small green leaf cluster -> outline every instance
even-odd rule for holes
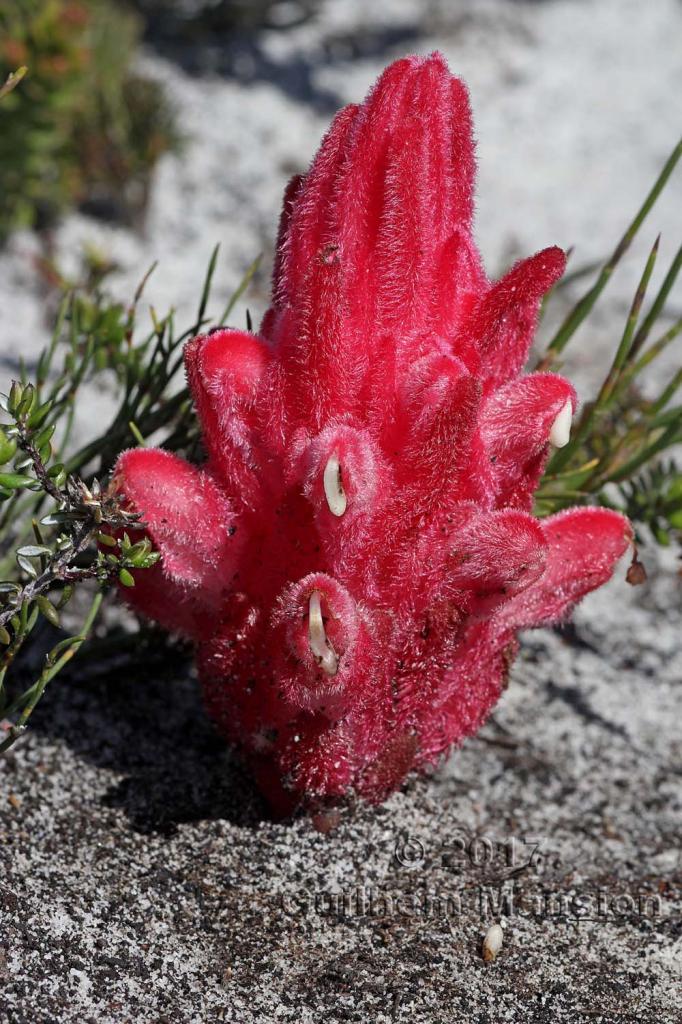
[[[620,486],[620,505],[633,521],[647,526],[658,543],[664,546],[670,545],[673,540],[679,541],[682,536],[682,471],[674,460],[663,460],[644,470],[635,478]]]
[[[64,464],[59,461],[52,461],[54,452],[53,445],[56,423],[49,420],[53,405],[50,400],[41,403],[38,399],[39,391],[33,384],[14,381],[8,396],[0,395],[0,409],[9,414],[13,421],[0,429],[0,502],[8,501],[18,490],[25,488],[38,492],[44,485],[56,495],[66,481],[67,474]],[[34,470],[37,463],[46,476],[43,482],[27,470]],[[12,464],[8,472],[8,463]]]
[[[97,537],[98,541],[107,548],[118,548],[118,555],[110,550],[106,555],[100,550],[98,557],[99,564],[106,575],[110,574],[112,566],[117,574],[119,582],[127,587],[132,587],[136,584],[131,570],[151,568],[159,559],[161,554],[152,550],[151,541],[146,536],[133,544],[128,534],[124,532],[123,536],[120,540],[109,534],[99,533]]]

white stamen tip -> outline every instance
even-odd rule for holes
[[[570,432],[572,420],[572,404],[570,399],[568,399],[553,422],[550,431],[549,438],[550,444],[557,448],[561,448],[568,444],[570,437]]]
[[[494,924],[488,930],[483,941],[482,950],[484,962],[493,962],[499,953],[503,943],[503,930],[499,924]]]
[[[338,658],[331,646],[326,636],[322,614],[320,592],[315,591],[310,595],[309,604],[309,615],[308,624],[310,648],[319,665],[325,673],[331,676],[335,675],[338,669]]]
[[[340,463],[336,456],[332,455],[328,460],[325,467],[323,477],[324,491],[328,506],[332,514],[339,517],[345,513],[347,505],[347,499],[342,484]]]

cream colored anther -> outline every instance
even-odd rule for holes
[[[332,455],[328,460],[325,467],[323,477],[323,483],[325,495],[329,509],[333,515],[340,517],[345,513],[347,505],[347,498],[342,484],[340,463],[336,456]]]
[[[568,444],[570,437],[570,432],[572,421],[572,404],[570,399],[568,399],[553,422],[550,431],[549,438],[550,444],[557,448],[561,448]]]
[[[331,676],[335,675],[338,669],[338,658],[327,638],[322,617],[321,600],[321,595],[319,591],[315,591],[310,595],[309,604],[309,614],[308,621],[309,641],[311,650],[320,667],[326,674]]]

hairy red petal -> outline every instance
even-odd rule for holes
[[[541,524],[527,513],[510,509],[506,509],[488,514],[482,514],[469,519],[463,528],[455,532],[450,541],[452,545],[448,559],[448,583],[456,588],[470,592],[477,599],[471,610],[479,611],[506,600],[530,586],[544,572],[547,544]]]
[[[248,333],[230,329],[221,329],[206,335],[197,336],[185,347],[185,363],[188,380],[202,424],[205,444],[210,455],[212,468],[228,485],[236,507],[253,507],[261,493],[264,474],[258,446],[255,401],[261,380],[270,358],[270,353],[260,339]]]
[[[547,546],[547,561],[545,573],[535,584],[509,602],[499,613],[499,623],[515,629],[533,627],[561,621],[584,596],[609,580],[618,561],[625,553],[633,540],[632,526],[625,517],[614,511],[602,508],[575,508],[560,512],[542,521],[542,527]]]
[[[572,413],[577,405],[575,391],[568,381],[554,374],[529,374],[517,379],[491,393],[483,407],[480,419],[480,433],[490,464],[498,508],[511,505],[529,510],[548,454],[552,426],[568,402]]]
[[[552,247],[516,264],[505,276],[491,287],[474,310],[464,329],[470,332],[478,343],[485,372],[487,390],[505,383],[518,374],[526,362],[536,324],[541,299],[563,274],[567,257],[560,248]]]
[[[160,564],[152,569],[136,573],[136,587],[126,592],[126,597],[144,612],[169,627],[191,633],[196,632],[196,617],[216,611],[223,594],[231,588],[239,544],[234,538],[234,515],[229,501],[208,473],[198,470],[172,454],[158,449],[131,449],[120,456],[114,471],[115,484],[134,511],[141,515],[145,530],[162,556]]]

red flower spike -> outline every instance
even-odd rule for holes
[[[188,378],[203,428],[208,464],[199,470],[154,449],[128,452],[119,460],[115,479],[163,556],[155,568],[137,573],[137,586],[125,595],[142,612],[196,639],[198,669],[210,715],[250,761],[259,784],[281,812],[354,793],[379,802],[410,773],[434,762],[482,724],[505,685],[520,629],[560,621],[581,597],[608,579],[633,537],[628,521],[611,511],[583,507],[538,522],[529,511],[551,445],[566,444],[576,400],[572,385],[552,373],[522,376],[542,297],[564,271],[564,253],[552,247],[518,264],[498,283],[489,284],[472,238],[474,155],[467,92],[437,55],[400,60],[385,71],[362,105],[347,107],[337,115],[307,175],[295,179],[286,191],[275,262],[272,305],[262,324],[262,338],[225,328],[193,340],[185,349]]]

